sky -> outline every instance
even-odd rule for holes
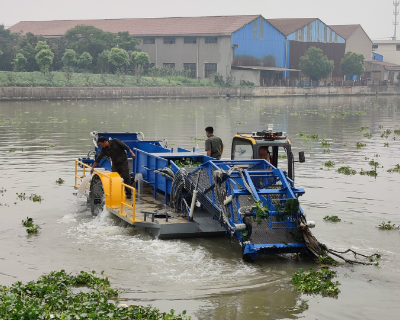
[[[394,34],[393,0],[254,0],[168,0],[147,0],[143,1],[131,0],[8,0],[0,0],[0,23],[9,27],[21,21],[95,19],[137,18],[195,16],[246,15],[256,15],[260,14],[266,18],[318,18],[328,25],[345,24],[360,24],[364,29],[371,39],[389,40]],[[400,39],[400,26],[398,26],[398,34]]]

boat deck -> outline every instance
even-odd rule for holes
[[[128,223],[139,228],[145,228],[147,232],[156,238],[162,239],[173,238],[196,237],[215,236],[224,235],[226,231],[217,220],[212,219],[211,214],[201,209],[196,209],[193,217],[193,221],[189,221],[183,214],[174,212],[169,206],[164,204],[164,195],[160,195],[155,199],[153,196],[153,188],[146,186],[142,195],[136,195],[135,204],[135,218],[132,217],[133,214],[131,209],[127,207],[123,207],[123,214],[120,207],[107,207],[107,210]],[[125,200],[130,205],[132,205],[132,200]]]

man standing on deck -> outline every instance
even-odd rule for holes
[[[205,151],[207,152],[207,156],[217,158],[215,159],[220,160],[223,152],[223,143],[221,139],[220,138],[213,135],[213,127],[208,127],[204,130],[206,131],[207,138],[205,141]]]
[[[133,160],[135,157],[135,155],[131,149],[124,143],[117,138],[108,140],[104,137],[98,137],[98,143],[102,148],[100,153],[96,159],[92,167],[91,172],[93,174],[94,169],[103,157],[106,156],[110,157],[112,161],[112,172],[117,172],[121,177],[126,185],[131,185],[131,181],[128,164],[126,151],[129,151]],[[126,199],[132,199],[132,190],[128,188],[125,188]]]

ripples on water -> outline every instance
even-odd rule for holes
[[[1,284],[10,284],[16,279],[29,280],[49,271],[64,268],[69,271],[90,270],[105,271],[112,283],[126,289],[125,297],[132,303],[152,304],[164,310],[174,308],[180,311],[184,309],[199,319],[277,319],[297,317],[298,313],[307,318],[364,318],[393,318],[400,290],[399,231],[382,232],[374,227],[384,221],[400,222],[398,191],[400,187],[400,174],[386,172],[400,162],[400,137],[392,132],[399,128],[399,99],[395,97],[381,98],[340,98],[230,99],[100,101],[24,102],[0,102],[1,166],[0,187],[8,189],[0,198]],[[93,219],[84,202],[73,195],[73,161],[93,149],[89,131],[143,131],[147,139],[167,139],[173,147],[193,148],[197,144],[189,138],[204,138],[204,127],[212,125],[225,144],[224,156],[229,158],[231,139],[236,132],[249,132],[264,129],[267,123],[274,123],[275,129],[288,132],[296,156],[298,151],[306,151],[306,164],[296,164],[296,185],[305,188],[306,193],[300,200],[308,218],[317,222],[314,232],[319,240],[336,249],[352,248],[363,253],[379,252],[384,255],[379,267],[346,266],[337,268],[342,291],[337,300],[299,295],[287,281],[299,267],[308,268],[314,265],[290,256],[261,257],[255,264],[243,263],[238,245],[225,238],[158,241],[152,239],[106,212]],[[349,166],[357,171],[370,169],[370,160],[379,161],[378,177],[340,175],[336,171],[339,166]],[[19,222],[30,215],[42,228],[39,235],[27,237]],[[24,201],[15,202],[15,193],[38,193],[45,199],[41,204]],[[335,224],[322,221],[325,215],[338,215],[343,222]],[[297,137],[298,132],[318,135],[318,141]],[[294,310],[305,301],[309,306],[308,311]],[[335,168],[327,169],[323,163],[330,160],[335,162]],[[388,139],[380,137],[385,129],[393,130]],[[330,147],[322,147],[320,143],[323,137],[330,143]],[[54,183],[59,177],[66,181],[61,187]],[[366,143],[366,147],[357,150],[356,142]],[[361,133],[357,131],[362,126],[370,127]],[[362,135],[368,132],[372,134],[371,140]]]

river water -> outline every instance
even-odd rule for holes
[[[9,285],[15,282],[32,280],[49,271],[64,269],[70,272],[104,270],[113,285],[124,288],[127,303],[150,304],[164,311],[185,310],[195,319],[294,319],[300,317],[311,319],[397,319],[400,312],[400,230],[380,230],[375,227],[383,222],[400,223],[400,173],[386,171],[400,163],[400,136],[393,132],[400,129],[400,99],[396,97],[339,97],[335,98],[281,98],[248,100],[240,99],[71,101],[0,102],[0,285]],[[292,256],[263,256],[253,264],[243,263],[239,246],[227,238],[154,241],[105,212],[93,219],[82,200],[77,199],[73,193],[74,159],[86,155],[93,147],[89,131],[142,131],[147,139],[167,139],[173,147],[194,148],[196,144],[191,137],[204,138],[204,127],[211,125],[226,144],[223,157],[229,158],[231,139],[236,132],[249,132],[264,129],[268,123],[273,123],[276,130],[288,132],[295,153],[305,151],[306,163],[296,164],[296,186],[305,188],[306,193],[300,200],[308,219],[316,222],[315,235],[320,241],[337,250],[351,248],[366,254],[378,252],[383,255],[379,266],[336,266],[341,292],[337,299],[299,294],[289,280],[297,269],[315,267],[311,262],[298,261]],[[348,176],[336,172],[339,167],[349,166],[357,172],[371,170],[370,160],[379,162],[377,178],[359,174]],[[39,234],[28,236],[20,221],[29,216],[41,227]],[[338,215],[342,222],[330,223],[322,220],[326,215]],[[298,136],[299,132],[318,135],[318,141]],[[27,198],[32,194],[41,195],[43,202],[32,202]],[[326,168],[323,163],[334,160],[335,168]],[[66,181],[61,186],[54,182],[60,178]],[[330,145],[320,146],[323,137]],[[387,129],[392,130],[386,137],[381,135]],[[25,193],[25,201],[18,198],[20,193]],[[357,142],[367,144],[357,150]]]

